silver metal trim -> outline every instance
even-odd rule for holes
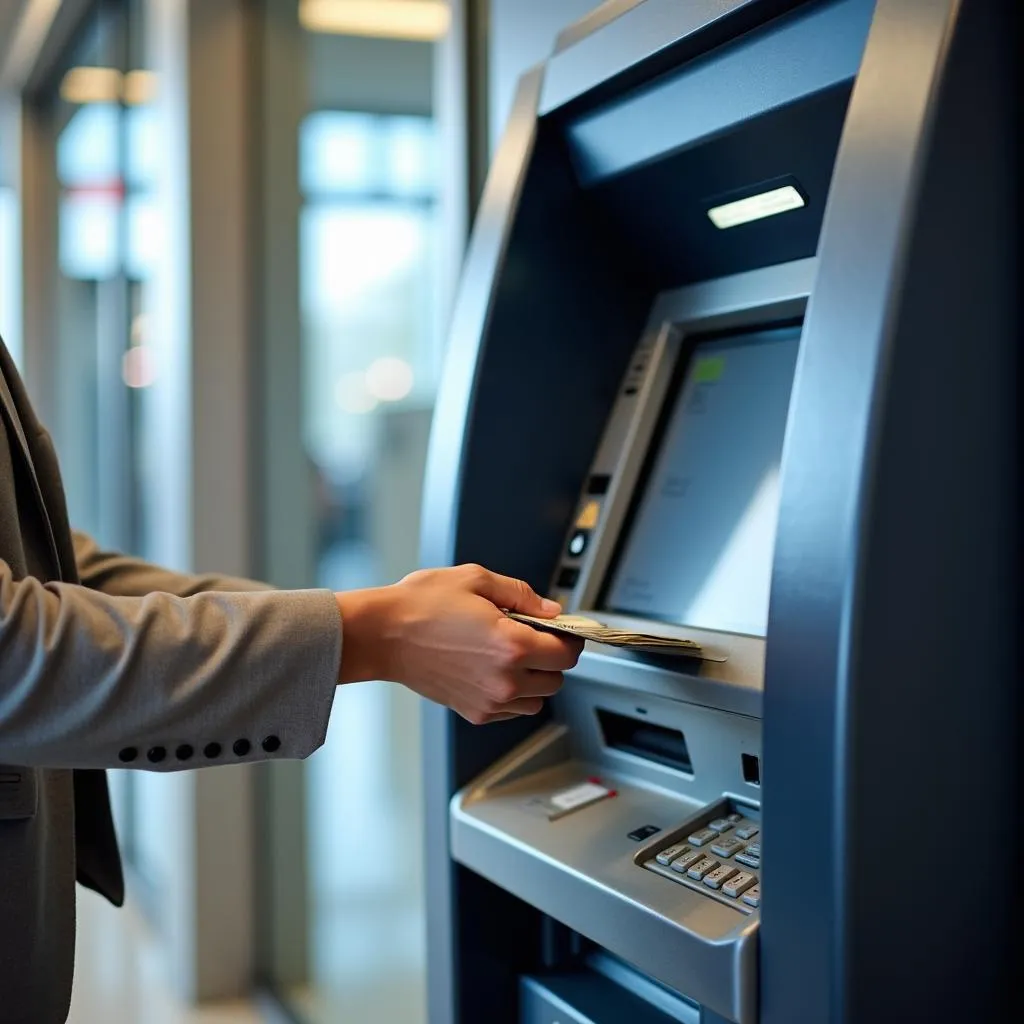
[[[611,415],[615,418],[625,410],[629,420],[621,454],[612,473],[610,488],[590,547],[589,556],[584,560],[577,588],[579,607],[586,607],[596,594],[596,589],[606,571],[613,544],[601,543],[611,529],[616,537],[629,507],[643,460],[631,460],[631,452],[646,451],[667,395],[667,391],[680,351],[681,333],[670,324],[651,320],[645,333],[647,338],[654,335],[656,339],[642,384],[635,395],[621,394]]]
[[[636,394],[628,394],[627,380],[635,379],[634,356],[587,479],[594,473],[610,471],[611,482],[575,587],[567,594],[555,585],[563,560],[556,567],[550,592],[571,610],[594,615],[606,623],[697,640],[720,665],[706,662],[696,671],[732,683],[759,688],[763,685],[765,638],[677,626],[595,608],[664,402],[672,375],[689,335],[749,326],[802,315],[813,287],[817,263],[813,257],[681,287],[658,295],[636,350],[645,352],[652,338],[656,339]],[[585,479],[565,544],[575,529],[575,522],[590,499]],[[680,663],[686,673],[695,673],[692,665]],[[743,667],[737,672],[731,668],[734,661]],[[622,442],[615,442],[616,433],[621,432]],[[623,432],[622,420],[629,422]]]

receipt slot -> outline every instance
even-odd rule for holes
[[[1009,557],[1017,548],[1015,219],[1017,113],[1009,6],[977,0],[923,4],[862,0],[693,2],[615,0],[563,34],[550,61],[524,75],[483,199],[468,253],[431,440],[424,508],[423,563],[477,562],[518,577],[615,633],[675,640],[672,652],[588,642],[578,666],[540,716],[479,729],[434,706],[423,712],[431,1024],[671,1020],[773,1024],[938,1019],[964,1004],[966,1019],[990,1019],[1011,988],[1014,899],[978,903],[978,886],[957,885],[924,840],[955,806],[970,807],[974,877],[1015,879],[1017,707],[1015,643],[1018,582]]]

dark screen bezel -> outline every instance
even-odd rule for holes
[[[662,615],[615,607],[607,603],[612,581],[619,567],[663,445],[669,425],[681,400],[684,382],[695,352],[701,344],[796,327],[802,332],[805,316],[801,315],[755,321],[727,329],[686,331],[683,335],[681,348],[671,373],[669,383],[643,456],[643,462],[615,541],[594,602],[595,610],[669,625],[680,628],[693,628]],[[753,636],[764,640],[763,634],[736,633],[736,635]],[[709,632],[732,633],[736,631],[709,628]]]

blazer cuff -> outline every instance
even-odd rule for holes
[[[297,621],[296,634],[304,626],[305,638],[301,641],[297,638],[292,651],[284,653],[295,657],[295,678],[299,683],[299,693],[286,697],[280,710],[281,720],[287,724],[282,728],[281,745],[277,751],[267,750],[265,742],[261,743],[263,757],[274,756],[279,758],[304,759],[317,750],[325,741],[339,679],[343,640],[343,625],[336,595],[330,590],[285,591]]]

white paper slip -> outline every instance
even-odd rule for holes
[[[592,782],[585,782],[554,794],[549,798],[552,805],[559,810],[568,811],[608,795],[608,788]]]
[[[616,795],[616,791],[602,784],[599,779],[590,778],[544,795],[531,798],[529,803],[540,810],[550,821],[555,821],[569,814],[580,810],[597,802]]]

